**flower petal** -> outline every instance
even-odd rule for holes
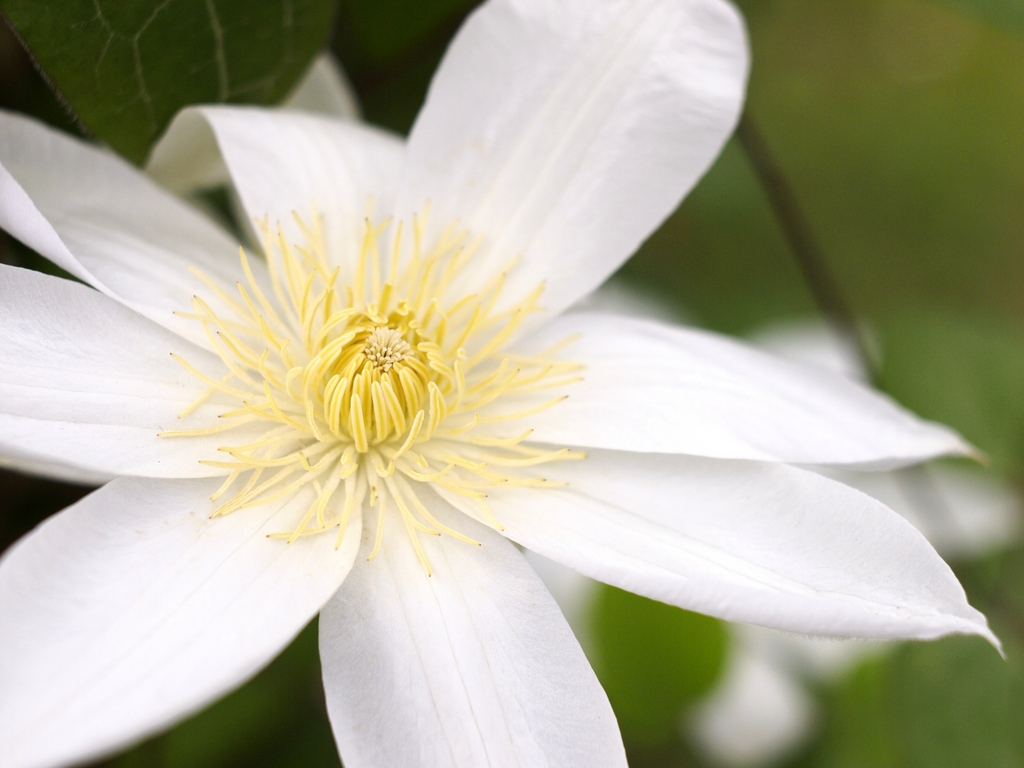
[[[360,112],[356,94],[335,56],[328,52],[323,52],[316,58],[303,78],[281,106],[286,108],[295,109],[341,118],[353,120],[359,119]]]
[[[977,633],[996,643],[981,614],[969,606],[955,575],[915,528],[876,500],[814,473],[781,464],[593,450],[584,460],[551,466],[544,474],[551,480],[568,481],[568,488],[539,490],[512,487],[491,493],[486,502],[503,526],[505,535],[524,546],[594,578],[655,599],[721,618],[810,634],[888,638],[930,638],[952,633]],[[471,515],[475,512],[471,504],[445,491],[445,497]]]
[[[308,537],[292,544],[266,539],[267,534],[291,527],[309,499],[300,497],[210,520],[210,495],[218,483],[210,480],[163,480],[119,478],[43,524],[0,559],[0,741],[0,763],[9,768],[76,763],[108,753],[184,717],[254,674],[288,643],[331,596],[350,570],[360,537],[358,517],[338,552],[332,535]]]
[[[203,346],[207,345],[199,324],[173,316],[174,311],[187,310],[195,293],[210,294],[202,281],[188,270],[191,265],[200,269],[225,289],[244,279],[238,258],[237,243],[217,225],[113,154],[37,122],[15,114],[0,112],[0,227],[75,276],[162,325]],[[260,263],[253,266],[260,276]]]
[[[517,297],[546,281],[543,305],[556,313],[600,285],[668,216],[714,160],[737,121],[743,99],[748,65],[747,43],[742,20],[734,7],[720,0],[577,0],[555,3],[544,0],[491,0],[469,18],[446,53],[410,136],[408,178],[399,212],[406,215],[430,201],[430,219],[440,229],[456,219],[485,242],[471,288],[486,282],[514,255],[523,259],[509,277],[506,296]]]
[[[1011,546],[1021,535],[1021,500],[1010,488],[978,472],[954,466],[933,465],[905,469],[888,473],[866,473],[836,469],[821,472],[827,476],[854,487],[878,499],[903,516],[921,531],[943,557],[977,557],[996,549]],[[752,343],[775,354],[861,380],[867,379],[855,349],[842,338],[818,321],[797,320],[766,327],[752,337]]]
[[[205,386],[170,356],[175,352],[195,366],[221,376],[224,368],[216,358],[98,292],[80,284],[21,269],[0,265],[0,451],[25,468],[35,467],[42,473],[53,474],[51,465],[68,466],[68,472],[84,471],[85,476],[127,474],[167,477],[201,477],[226,473],[200,464],[200,459],[215,458],[224,435],[183,439],[157,437],[161,431],[210,425],[220,411],[212,402],[200,407],[185,421],[177,416],[204,392]],[[70,476],[58,469],[58,477]]]
[[[333,55],[324,51],[316,58],[303,78],[281,106],[286,108],[357,121],[360,112],[355,92]],[[169,186],[177,185],[183,193],[230,184],[231,178],[213,138],[204,125],[198,124],[193,135],[189,135],[173,157],[165,156],[157,170],[160,177]]]
[[[389,519],[382,551],[374,560],[357,564],[346,584],[320,615],[321,650],[328,710],[342,758],[348,768],[390,767],[475,768],[479,766],[549,766],[591,768],[627,765],[615,720],[606,697],[551,596],[514,546],[483,526],[445,512],[445,503],[433,499],[439,517],[482,543],[480,548],[448,537],[420,536],[433,574],[428,577],[398,519]]]
[[[318,115],[240,107],[196,107],[181,111],[152,151],[147,171],[171,189],[184,194],[209,181],[195,172],[208,166],[207,158],[219,153],[225,163],[250,224],[266,219],[272,227],[280,224],[290,242],[306,242],[294,219],[295,212],[308,220],[314,211],[322,218],[328,255],[342,264],[356,261],[369,202],[390,214],[390,194],[394,189],[404,151],[402,140],[386,132],[347,120],[329,119]],[[191,163],[194,156],[203,160]]]
[[[945,558],[975,558],[1014,545],[1021,537],[1021,499],[1010,488],[979,472],[956,466],[929,465],[907,468],[893,472],[871,473],[836,470],[822,471],[826,476],[853,487],[881,501],[913,524]]]
[[[583,364],[583,381],[566,387],[567,400],[530,419],[534,441],[644,452],[682,453],[714,457],[763,460],[882,469],[953,453],[968,454],[973,449],[951,429],[920,420],[883,395],[833,373],[777,358],[718,334],[642,320],[594,313],[573,312],[553,320],[521,346],[522,353],[535,353],[576,334],[580,339],[567,346],[560,356]],[[516,408],[502,404],[509,413]]]
[[[773,323],[761,328],[749,337],[749,343],[774,355],[824,369],[863,382],[869,378],[859,351],[852,339],[840,335],[838,331],[819,320],[815,321],[798,319]]]

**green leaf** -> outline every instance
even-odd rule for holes
[[[350,0],[342,5],[342,19],[346,36],[358,45],[360,55],[371,62],[380,63],[405,56],[433,34],[443,32],[446,39],[454,32],[462,18],[477,0],[435,0],[431,3],[420,0]]]
[[[1018,31],[1024,31],[1024,0],[941,0],[967,14],[973,15],[989,23]]]
[[[897,752],[898,748],[888,721],[889,713],[882,707],[887,686],[888,663],[886,659],[875,659],[862,664],[846,677],[827,697],[827,719],[821,741],[809,759],[801,760],[801,765],[816,768],[861,768],[866,765],[875,768],[898,768],[901,764]]]
[[[950,424],[987,454],[996,472],[1019,479],[1024,463],[1024,331],[1018,324],[993,316],[967,315],[951,312],[907,311],[879,325],[883,364],[882,381],[886,390],[908,407],[925,417]]]
[[[909,765],[933,768],[968,766],[1018,766],[1024,764],[1024,676],[1017,659],[1003,660],[982,640],[953,639],[943,642],[906,647],[893,659],[889,684],[890,705]]]
[[[221,102],[267,104],[278,103],[300,77],[325,41],[333,18],[335,0],[279,0],[268,2],[237,0],[75,0],[44,3],[33,0],[0,0],[0,8],[11,22],[48,78],[90,132],[133,161],[140,164],[173,115],[186,104]]]
[[[661,747],[675,739],[676,724],[683,708],[709,689],[716,680],[723,665],[727,638],[724,625],[718,620],[650,600],[612,587],[602,586],[595,601],[591,618],[596,670],[609,698],[628,746]]]
[[[81,128],[34,65],[31,59],[9,25],[0,17],[0,92],[0,107],[30,115],[71,134],[81,134]]]
[[[930,643],[906,644],[889,656],[862,666],[829,696],[831,706],[822,741],[809,764],[821,768],[855,768],[861,766],[904,768],[1009,768],[1024,764],[1024,671],[1019,654],[1010,649],[1009,659],[1004,661],[984,640],[973,638],[954,637]]]

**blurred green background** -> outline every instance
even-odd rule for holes
[[[748,20],[754,56],[748,109],[778,161],[850,307],[871,327],[882,361],[879,382],[888,392],[925,417],[947,421],[988,454],[988,475],[1017,487],[1024,485],[1024,5],[1018,0],[751,0],[739,3]],[[974,605],[985,612],[1007,648],[1005,662],[982,641],[965,639],[902,645],[829,681],[808,684],[818,712],[812,734],[778,764],[789,766],[1024,766],[1024,549],[1016,548],[953,564]],[[813,316],[815,305],[743,149],[733,140],[696,190],[621,272],[621,279],[679,309],[698,325],[744,335],[775,321]],[[407,132],[447,42],[474,4],[456,0],[351,0],[341,3],[300,2],[309,25],[287,44],[270,34],[272,62],[242,57],[237,66],[263,90],[224,91],[215,69],[198,62],[190,71],[196,90],[168,88],[168,103],[139,118],[149,137],[178,99],[217,98],[268,103],[281,97],[310,53],[327,40],[351,77],[368,121]],[[616,709],[633,766],[711,766],[678,727],[685,710],[718,684],[736,643],[724,624],[605,588],[591,606],[588,651]],[[319,681],[315,626],[309,628],[257,678],[206,711],[106,765],[163,767],[338,766]],[[137,162],[146,144],[110,118],[128,107],[108,104],[65,73],[67,46],[33,45],[61,20],[44,14],[50,3],[0,2],[62,95],[56,98],[10,31],[0,33],[0,105],[35,114],[70,131],[99,136]],[[0,472],[0,549],[86,491],[80,488]],[[169,24],[156,40],[167,50],[187,50],[186,28]],[[30,255],[7,239],[0,241],[0,261],[38,266]],[[238,13],[238,35],[245,39],[246,4],[225,2],[225,14]],[[177,78],[180,70],[164,61],[163,68]],[[78,112],[71,118],[61,98]]]

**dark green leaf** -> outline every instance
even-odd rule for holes
[[[335,0],[276,0],[255,3],[245,0],[71,0],[44,3],[37,0],[1,0],[0,5],[46,75],[91,133],[136,163],[141,161],[174,114],[186,104],[218,102],[274,104],[284,97],[325,42],[333,17]]]
[[[715,619],[689,612],[610,587],[602,586],[594,605],[591,621],[595,647],[595,668],[613,706],[626,742],[629,746],[657,747],[672,742],[682,708],[708,690],[717,678],[724,661],[726,638],[725,626]]]
[[[342,5],[342,18],[347,34],[358,41],[360,52],[365,59],[378,63],[403,57],[433,34],[443,30],[450,35],[468,9],[476,4],[476,0],[436,0],[430,3],[419,0],[350,0]]]
[[[81,128],[37,70],[29,56],[9,25],[0,20],[0,107],[28,114],[71,133],[81,133]]]

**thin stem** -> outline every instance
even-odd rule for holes
[[[763,188],[769,203],[803,277],[822,315],[840,337],[853,343],[864,367],[873,383],[878,377],[876,362],[859,323],[840,287],[787,179],[749,112],[744,112],[737,127],[736,136]]]

